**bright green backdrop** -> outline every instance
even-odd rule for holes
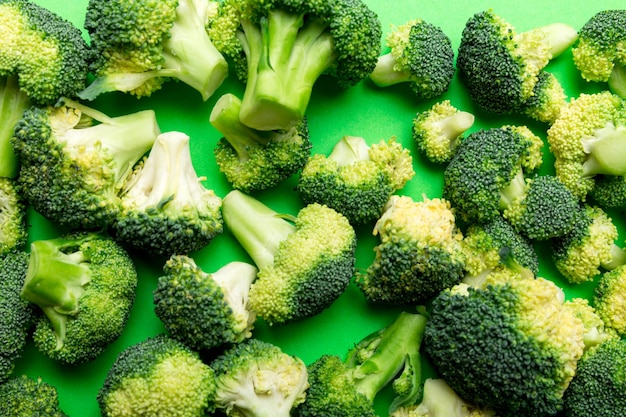
[[[538,135],[545,138],[546,125],[521,118],[486,115],[475,109],[457,77],[448,92],[436,100],[419,102],[405,87],[381,89],[366,81],[347,91],[339,91],[331,79],[321,79],[317,85],[308,110],[313,152],[328,153],[333,143],[344,135],[362,136],[370,143],[394,136],[413,152],[416,175],[401,192],[416,198],[441,196],[442,168],[427,162],[417,151],[411,140],[411,122],[416,113],[427,108],[437,100],[449,99],[454,105],[478,115],[473,130],[513,123],[527,125]],[[165,260],[134,255],[140,278],[137,299],[124,335],[96,360],[79,366],[62,366],[44,357],[29,343],[23,357],[17,364],[16,372],[41,377],[58,388],[61,405],[70,417],[98,417],[99,411],[95,398],[109,368],[121,350],[163,330],[152,309],[152,292]],[[399,25],[412,18],[420,18],[439,26],[448,34],[456,51],[465,22],[474,13],[491,8],[521,31],[558,21],[580,28],[589,17],[603,9],[624,7],[623,0],[566,0],[485,1],[469,0],[446,1],[388,0],[365,0],[380,15],[385,35],[392,25]],[[139,100],[119,93],[106,94],[90,105],[113,116],[148,108],[155,110],[162,131],[179,130],[190,135],[194,165],[198,173],[207,177],[206,185],[223,197],[230,189],[216,167],[212,151],[219,134],[207,121],[216,98],[229,91],[241,95],[243,86],[232,77],[208,101],[203,102],[197,93],[181,83],[170,83],[151,97]],[[269,327],[259,322],[253,336],[278,344],[285,351],[310,363],[324,353],[341,355],[361,338],[389,323],[400,310],[367,304],[357,288],[351,285],[342,297],[320,315],[288,325]],[[201,251],[192,255],[208,273],[233,260],[250,260],[226,231]],[[558,76],[571,98],[582,92],[594,92],[606,87],[601,84],[588,84],[580,78],[567,51],[547,68]],[[295,177],[276,189],[257,194],[258,198],[276,210],[295,214],[302,204],[293,189]],[[82,29],[86,0],[35,0],[40,4],[67,18]],[[550,262],[546,246],[540,245],[542,276],[553,279],[565,288],[567,296],[590,296],[594,283],[574,287],[565,283]],[[371,224],[358,229],[357,268],[366,268],[373,259],[372,247],[377,243],[371,233]],[[29,213],[31,239],[55,237],[64,231],[34,213]],[[381,416],[386,416],[388,393],[384,393],[376,405]],[[623,233],[623,212],[611,212]],[[543,172],[551,172],[551,159],[548,154]],[[426,362],[428,376],[433,373]]]

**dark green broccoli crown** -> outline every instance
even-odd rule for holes
[[[626,40],[626,10],[620,9],[613,9],[609,10],[603,10],[598,12],[587,21],[578,32],[578,44],[583,43],[590,43],[600,52],[614,54],[616,58],[619,50],[618,45]]]
[[[12,252],[0,257],[0,316],[2,320],[0,324],[0,386],[13,372],[15,360],[19,358],[24,347],[31,327],[36,317],[36,311],[30,303],[20,297],[28,266],[29,255],[25,252]]]
[[[21,375],[10,379],[6,382],[0,385],[0,415],[7,416],[34,416],[57,417],[68,417],[60,408],[57,389],[53,386],[39,378],[35,380],[25,375]]]
[[[605,209],[626,207],[626,177],[622,176],[604,175],[598,175],[594,177],[594,185],[587,195],[598,205]]]
[[[618,417],[623,416],[626,409],[626,340],[614,338],[592,348],[584,354],[578,364],[576,373],[564,395],[564,411],[568,417],[580,417],[595,416]]]
[[[8,178],[0,177],[0,258],[10,252],[23,249],[27,239],[26,220],[26,205],[20,188],[15,180]]]

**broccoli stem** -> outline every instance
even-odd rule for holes
[[[616,126],[609,122],[605,127],[596,130],[593,136],[582,138],[581,142],[584,152],[588,155],[586,159],[583,163],[583,177],[590,177],[601,174],[605,175],[622,176],[626,175],[626,159],[622,157],[626,152],[626,127],[620,125]]]
[[[292,222],[293,216],[278,213],[256,199],[238,190],[232,190],[224,197],[222,207],[223,219],[229,230],[248,254],[260,270],[273,264],[275,254],[281,242],[297,230]]]
[[[569,48],[576,40],[578,36],[577,30],[571,26],[563,23],[555,23],[539,27],[532,30],[541,30],[545,35],[547,44],[549,45],[551,55],[553,59],[558,56]]]
[[[500,209],[503,211],[510,207],[515,201],[527,194],[527,185],[525,177],[523,172],[521,168],[506,186],[500,190]]]
[[[476,117],[471,113],[463,111],[457,111],[455,113],[436,122],[436,126],[438,126],[440,130],[440,135],[450,141],[450,148],[453,149],[460,143],[459,138],[468,130],[473,126]]]
[[[18,77],[15,74],[7,77],[0,77],[0,173],[0,177],[15,178],[19,170],[19,160],[13,149],[11,142],[11,138],[13,137],[14,129],[22,114],[30,106],[30,101],[27,95],[20,90]]]
[[[396,70],[397,59],[391,53],[387,53],[380,56],[374,69],[370,75],[370,79],[379,87],[385,87],[405,82],[409,82],[412,78],[412,75],[410,71]]]
[[[349,166],[359,161],[370,160],[369,153],[370,148],[362,137],[348,136],[344,136],[341,140],[336,143],[328,157],[328,159],[336,162],[339,167]]]
[[[615,63],[613,69],[609,77],[608,82],[608,86],[611,92],[619,96],[624,99],[626,99],[626,66]]]
[[[601,263],[602,267],[607,270],[611,270],[615,269],[620,266],[626,264],[626,251],[621,247],[615,244],[613,244],[611,248],[610,255],[610,260]]]

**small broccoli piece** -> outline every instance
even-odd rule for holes
[[[181,81],[199,92],[205,102],[223,82],[228,74],[228,63],[212,42],[206,27],[213,16],[216,5],[214,1],[174,0],[157,1],[139,0],[131,2],[119,0],[106,1],[90,0],[86,9],[85,26],[91,40],[90,70],[98,77],[78,95],[84,99],[92,100],[102,93],[113,91],[127,92],[138,97],[149,96],[169,80]]]
[[[24,283],[28,266],[29,255],[25,252],[15,251],[0,257],[0,316],[2,320],[0,324],[0,386],[13,373],[15,362],[21,355],[23,350],[26,345],[30,330],[36,318],[36,311],[31,304],[21,298],[20,294]],[[4,402],[0,401],[0,409]]]
[[[345,136],[336,142],[329,155],[315,154],[307,162],[298,180],[296,188],[305,203],[317,203],[326,205],[343,214],[353,225],[362,224],[376,219],[381,215],[385,205],[394,192],[401,189],[415,174],[412,164],[412,158],[409,151],[393,138],[369,146],[363,137]]]
[[[306,401],[296,408],[299,417],[331,416],[336,417],[375,417],[373,403],[378,393],[389,385],[397,395],[390,406],[390,412],[415,402],[421,392],[421,364],[420,349],[427,318],[424,314],[402,312],[395,320],[385,327],[365,337],[349,350],[345,360],[336,355],[323,355],[308,366],[310,387],[307,392]],[[395,391],[398,378],[402,381],[402,390]]]
[[[245,125],[260,130],[281,130],[297,125],[304,117],[315,83],[322,75],[327,74],[335,77],[340,87],[351,87],[367,77],[374,68],[381,49],[382,28],[377,15],[362,0],[346,0],[324,1],[310,0],[295,2],[288,0],[225,0],[220,3],[217,17],[211,21],[209,33],[218,50],[233,62],[233,67],[238,78],[246,83],[241,107],[240,118]]]
[[[48,9],[26,0],[1,0],[0,5],[0,29],[2,36],[0,43],[0,95],[3,103],[0,110],[0,177],[16,178],[19,170],[19,159],[12,148],[11,141],[15,127],[23,112],[31,105],[43,106],[53,104],[62,96],[73,97],[86,86],[88,66],[86,58],[89,49],[79,28]]]
[[[210,115],[210,123],[224,136],[219,139],[214,149],[215,159],[220,170],[233,187],[247,193],[274,187],[302,169],[310,155],[312,145],[309,138],[308,123],[306,117],[295,125],[283,130],[260,131],[244,125],[239,118],[241,100],[232,94],[228,93],[218,99]]]
[[[0,384],[0,415],[7,417],[27,417],[31,416],[54,417],[67,417],[60,406],[56,387],[44,381],[40,378],[34,379],[24,375],[9,379],[6,383]]]
[[[415,19],[397,27],[392,27],[392,32],[387,35],[386,44],[390,51],[380,56],[375,67],[370,75],[371,80],[379,87],[385,87],[402,83],[409,83],[412,90],[419,99],[429,99],[440,96],[448,90],[455,72],[454,61],[454,52],[450,39],[441,28],[421,19]]]
[[[563,394],[575,373],[577,362],[584,352],[586,327],[573,309],[564,306],[564,293],[557,285],[547,279],[506,275],[493,275],[483,286],[477,288],[462,284],[442,292],[433,300],[431,313],[425,331],[423,345],[437,372],[463,399],[481,408],[492,409],[501,417],[554,416],[563,406]]]
[[[429,199],[424,196],[423,201],[414,201],[410,196],[392,196],[375,226],[373,233],[379,236],[379,243],[374,249],[376,257],[365,271],[357,273],[356,284],[370,302],[399,304],[410,303],[424,303],[442,290],[458,283],[462,279],[464,268],[464,257],[462,243],[463,236],[456,224],[455,214],[447,200],[438,198]]]
[[[189,136],[181,132],[173,131],[159,134],[152,146],[150,153],[137,164],[118,194],[121,201],[121,210],[112,223],[112,229],[115,239],[130,247],[153,255],[169,257],[174,254],[184,254],[201,249],[210,243],[214,237],[223,232],[223,222],[221,212],[222,201],[215,192],[201,184],[206,178],[198,176],[193,166],[190,149]]]
[[[623,80],[626,75],[626,58],[623,53],[626,42],[626,10],[615,9],[613,10],[603,10],[598,12],[587,21],[578,32],[578,37],[572,48],[572,56],[574,64],[578,68],[583,79],[587,81],[600,82],[607,82],[612,92],[626,98],[626,85]]]
[[[611,209],[625,207],[626,205],[626,176],[600,175],[596,175],[594,178],[594,184],[592,189],[588,192],[587,197],[590,198],[590,201],[605,209]]]
[[[234,345],[210,362],[210,366],[215,372],[216,389],[215,402],[217,408],[223,410],[228,417],[290,417],[292,409],[305,400],[308,383],[308,376],[307,367],[301,359],[287,354],[276,345],[253,338]]]
[[[125,416],[150,417],[154,416],[203,417],[214,411],[215,407],[214,401],[216,388],[214,370],[200,359],[198,353],[182,343],[163,334],[160,334],[129,346],[120,353],[111,367],[97,395],[97,400],[103,417]]]
[[[21,161],[21,167],[18,181],[26,200],[35,210],[48,219],[60,225],[75,229],[101,229],[109,226],[119,213],[121,207],[118,192],[134,166],[152,146],[160,132],[154,111],[147,110],[115,117],[109,117],[96,110],[65,98],[60,106],[43,108],[35,107],[29,108],[18,123],[13,142]]]
[[[583,342],[586,350],[603,342],[617,336],[617,332],[613,329],[606,326],[603,320],[598,314],[596,309],[591,305],[589,300],[585,298],[575,297],[564,302],[563,306],[568,309],[583,323],[584,329]]]
[[[33,241],[30,247],[30,258],[24,285],[21,291],[22,298],[40,307],[44,314],[36,322],[33,337],[36,346],[45,355],[62,363],[72,364],[85,362],[96,358],[122,333],[135,298],[137,275],[134,265],[127,252],[112,239],[103,234],[82,232],[76,232],[57,238]]]
[[[326,206],[314,203],[304,206],[295,216],[276,212],[259,200],[238,190],[233,190],[224,197],[222,210],[226,226],[238,242],[249,255],[259,270],[256,281],[252,285],[249,295],[251,308],[263,319],[270,324],[287,322],[315,315],[331,305],[346,289],[355,271],[356,234],[346,217]]]
[[[0,177],[0,257],[15,250],[21,250],[26,243],[27,238],[26,219],[26,204],[22,192],[19,188],[15,179],[4,177]]]
[[[609,270],[626,263],[626,252],[614,242],[618,239],[618,229],[606,212],[599,207],[586,204],[583,208],[577,212],[575,227],[566,235],[552,239],[552,257],[555,265],[561,274],[571,283],[580,283],[593,280],[601,271],[600,267],[605,270]]]
[[[258,272],[256,267],[245,262],[231,261],[214,272],[208,273],[204,271],[189,256],[173,255],[164,266],[164,274],[158,278],[158,284],[153,294],[155,313],[164,325],[170,336],[197,350],[208,349],[229,343],[238,343],[252,336],[251,332],[256,318],[256,313],[250,309],[249,300],[250,287]]]
[[[572,45],[576,39],[577,31],[569,25],[557,23],[523,32],[519,32],[508,22],[490,9],[475,14],[467,21],[463,30],[457,58],[457,67],[461,76],[469,91],[471,97],[483,110],[501,114],[524,113],[528,105],[528,101],[532,98],[541,73],[551,60]]]
[[[626,150],[624,146],[626,135],[626,101],[607,91],[591,94],[582,93],[562,108],[560,115],[547,131],[547,140],[551,151],[554,155],[556,176],[580,199],[584,200],[595,184],[594,180],[597,175],[626,176],[626,165],[625,160]]]
[[[590,416],[619,417],[623,416],[626,409],[626,362],[626,339],[612,338],[585,352],[578,364],[576,373],[564,395],[564,407],[565,415],[569,417],[586,417]]]
[[[543,141],[525,126],[504,126],[498,128],[482,129],[467,136],[458,147],[456,153],[445,169],[443,196],[448,199],[461,217],[469,223],[478,222],[487,222],[500,215],[504,216],[518,232],[533,240],[544,240],[567,233],[573,228],[575,211],[579,209],[579,202],[566,186],[553,176],[549,175],[537,176],[533,174],[542,163],[542,153]]]
[[[567,97],[563,87],[557,78],[551,73],[542,70],[538,76],[532,94],[526,101],[520,111],[532,119],[551,124],[559,117],[562,109],[567,103]]]
[[[613,269],[605,272],[599,277],[593,299],[594,308],[607,327],[614,330],[622,336],[626,336],[626,299],[623,294],[626,294],[626,265],[621,265]]]
[[[418,148],[431,162],[443,164],[450,161],[464,135],[474,124],[475,116],[471,113],[459,110],[451,104],[449,100],[445,100],[435,104],[425,111],[416,114],[413,120],[412,131],[412,136]]]

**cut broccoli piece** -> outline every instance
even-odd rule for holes
[[[625,207],[626,205],[626,176],[600,175],[595,175],[593,187],[588,193],[587,196],[590,200],[592,202],[605,209],[611,209]]]
[[[26,216],[26,203],[15,179],[4,177],[0,177],[0,257],[15,250],[22,250],[27,241]]]
[[[409,151],[393,138],[369,146],[363,137],[343,136],[334,146],[329,155],[315,154],[307,162],[298,180],[296,188],[305,204],[318,203],[334,209],[344,215],[354,225],[361,224],[377,219],[382,213],[385,205],[394,192],[401,189],[415,174],[412,164],[412,158]]]
[[[599,277],[593,298],[593,303],[597,313],[602,319],[607,327],[614,330],[622,336],[626,336],[626,299],[623,294],[626,294],[626,265],[621,265],[604,273]]]
[[[532,119],[551,124],[559,117],[562,109],[567,103],[567,97],[563,87],[557,78],[551,73],[542,70],[538,76],[532,94],[526,101],[520,111]]]
[[[10,379],[6,382],[0,385],[0,415],[7,417],[27,417],[31,416],[54,417],[68,417],[59,405],[58,392],[56,387],[44,381],[40,378],[34,379],[25,375],[21,375]]]

